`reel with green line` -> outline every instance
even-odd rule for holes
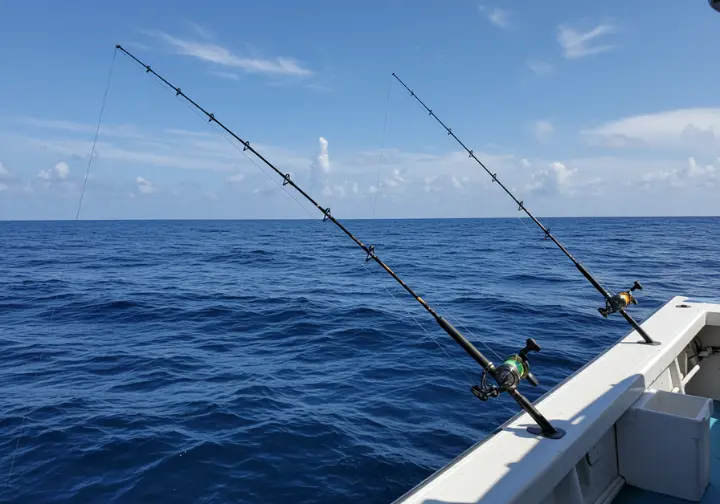
[[[528,358],[528,352],[533,351],[540,351],[541,349],[534,339],[528,338],[525,346],[518,354],[514,354],[508,357],[499,366],[494,366],[482,375],[481,384],[472,387],[472,391],[475,396],[484,401],[492,397],[497,397],[500,393],[514,391],[519,385],[524,378],[533,386],[538,386],[539,382],[530,370],[530,366]],[[497,383],[497,385],[487,383],[487,373],[491,374]]]

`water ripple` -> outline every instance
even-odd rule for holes
[[[479,380],[479,369],[396,284],[373,264],[362,267],[365,256],[332,228],[307,221],[145,222],[2,222],[0,250],[0,382],[0,501],[13,503],[176,502],[180,503],[389,502],[483,437],[518,409],[505,397],[483,404],[470,395],[468,378]],[[600,297],[562,255],[516,219],[485,220],[353,221],[346,223],[363,239],[375,245],[390,266],[484,350],[489,347],[501,356],[516,351],[530,335],[544,348],[532,361],[542,386],[525,391],[534,400],[629,330],[623,320],[599,318]],[[652,219],[547,219],[555,234],[613,289],[629,287],[637,277],[646,286],[632,312],[642,319],[673,295],[717,296],[720,281],[718,218]]]

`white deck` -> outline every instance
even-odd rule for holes
[[[655,388],[670,390],[679,386],[676,359],[705,325],[720,326],[720,304],[701,302],[683,297],[675,297],[641,325],[661,345],[657,346],[638,344],[640,336],[634,331],[536,402],[537,408],[556,426],[565,430],[567,435],[559,440],[549,440],[526,433],[526,427],[533,424],[532,419],[524,413],[512,419],[493,435],[469,450],[397,501],[404,504],[463,503],[551,503],[561,494],[563,485],[571,495],[582,490],[582,494],[571,500],[560,499],[556,502],[601,502],[605,499],[611,499],[624,482],[618,477],[616,465],[591,467],[593,457],[601,458],[604,445],[614,452],[614,425],[627,409],[654,383]],[[579,463],[588,460],[585,478],[578,477]],[[612,447],[609,440],[603,441],[612,432]],[[711,335],[720,338],[720,329]],[[711,344],[720,346],[720,341]]]

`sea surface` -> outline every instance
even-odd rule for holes
[[[390,502],[484,437],[519,410],[507,396],[481,403],[470,392],[481,371],[404,290],[329,223],[315,221],[58,221],[54,222],[0,222],[0,501],[15,503],[289,503]],[[517,219],[346,221],[348,227],[367,243],[414,289],[494,360],[519,349],[530,336],[543,347],[531,362],[541,384],[536,390],[523,383],[522,390],[534,400],[629,331],[623,318],[600,318],[601,297],[562,254],[530,222]],[[643,320],[673,295],[720,297],[720,218],[546,219],[549,228],[613,290],[628,288],[637,278],[645,287],[631,313]]]

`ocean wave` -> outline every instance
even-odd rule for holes
[[[481,370],[407,293],[343,237],[331,238],[313,222],[139,222],[1,224],[4,239],[0,246],[6,281],[0,284],[0,376],[6,392],[0,395],[0,468],[7,477],[0,486],[0,502],[129,502],[390,502],[474,443],[518,410],[507,396],[482,404],[469,391],[480,378]],[[531,363],[542,385],[524,390],[534,400],[627,332],[628,326],[620,318],[602,319],[596,311],[603,299],[567,261],[553,260],[515,220],[350,221],[358,236],[373,237],[381,258],[494,361],[518,350],[530,336],[543,348]],[[637,277],[645,285],[633,314],[641,320],[672,295],[716,296],[720,283],[716,260],[709,255],[720,246],[716,219],[686,219],[650,219],[568,219],[557,223],[564,240],[610,287],[625,288]],[[611,244],[644,251],[614,260]]]

